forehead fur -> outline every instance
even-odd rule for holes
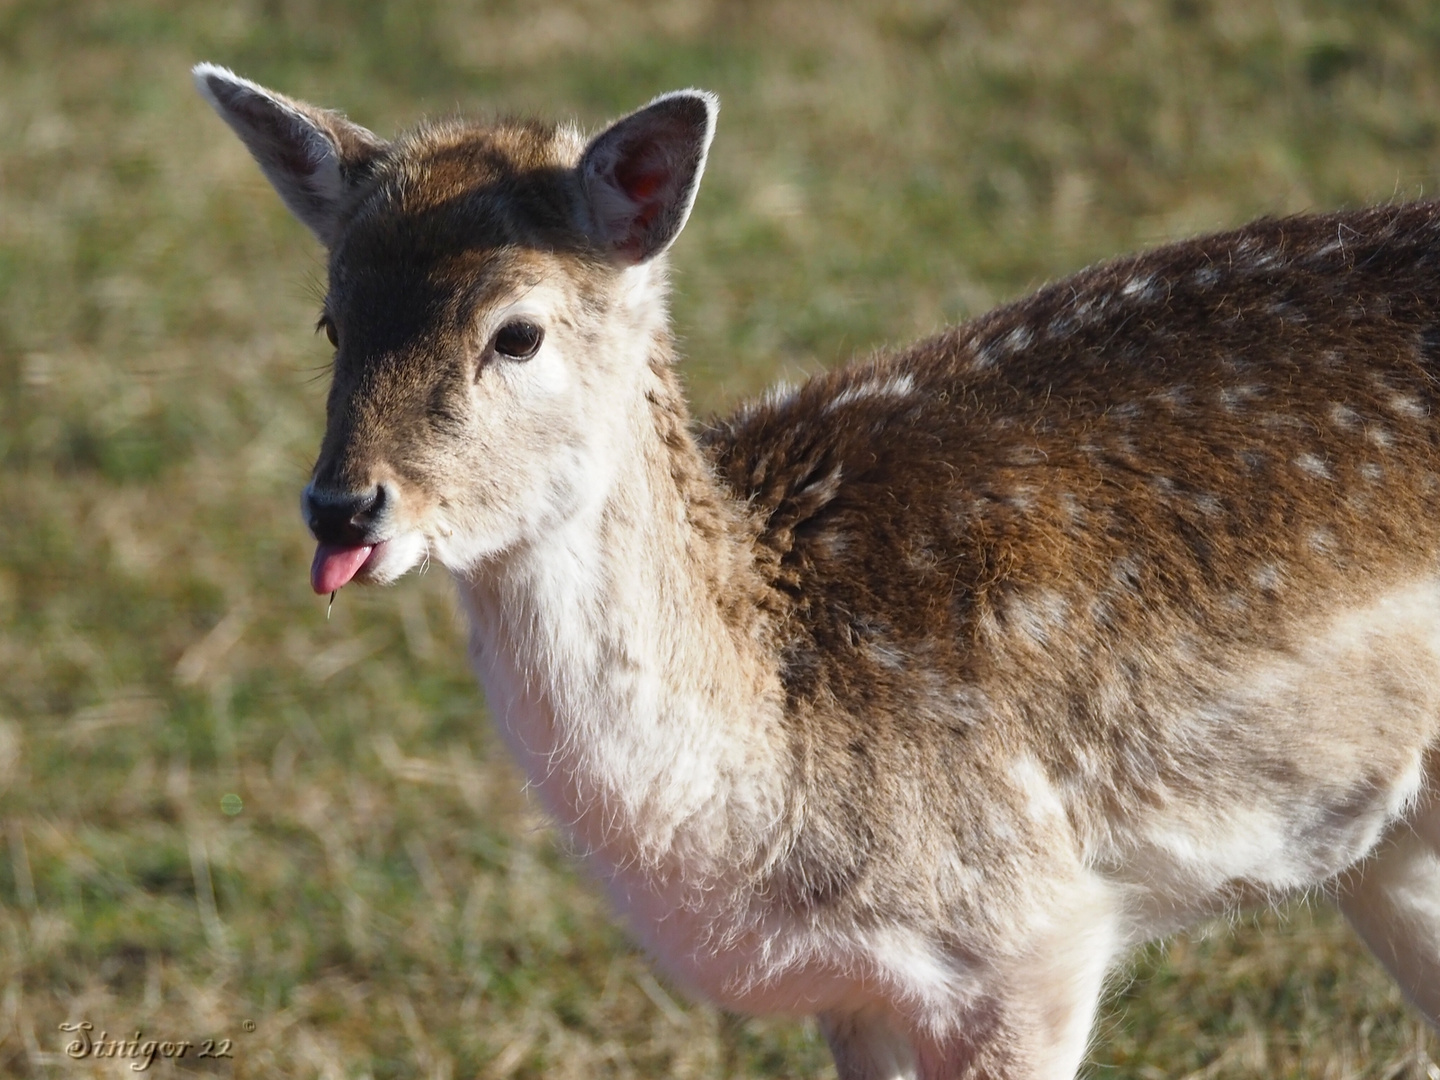
[[[584,140],[574,128],[524,121],[486,125],[457,119],[422,125],[392,142],[344,215],[341,234],[333,253],[332,270],[344,264],[425,262],[464,252],[511,247],[591,253],[580,224],[581,189],[574,169],[584,149]]]

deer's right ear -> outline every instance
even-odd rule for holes
[[[692,208],[715,127],[719,99],[705,91],[685,90],[662,95],[643,108],[613,124],[590,142],[580,162],[580,178],[584,189],[592,235],[619,263],[632,265],[647,261],[666,250],[682,229]]]
[[[336,241],[339,210],[349,187],[387,146],[383,140],[335,112],[324,110],[281,96],[214,64],[200,63],[191,70],[198,89],[243,142],[292,213],[329,247]]]

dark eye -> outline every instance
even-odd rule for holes
[[[512,360],[527,360],[534,356],[543,341],[544,332],[539,326],[527,321],[517,321],[506,324],[498,331],[494,340],[494,349],[500,355]]]
[[[323,329],[327,338],[332,346],[338,348],[339,342],[338,330],[333,320],[327,315],[322,315],[316,329]]]

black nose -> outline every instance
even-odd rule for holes
[[[320,543],[350,546],[378,542],[379,525],[387,503],[385,488],[378,485],[364,492],[337,491],[312,486],[304,492],[303,511],[310,530]]]

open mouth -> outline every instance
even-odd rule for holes
[[[318,594],[332,593],[347,584],[384,550],[387,540],[375,545],[356,545],[350,546],[322,543],[318,544],[311,568],[311,582],[313,590]]]

